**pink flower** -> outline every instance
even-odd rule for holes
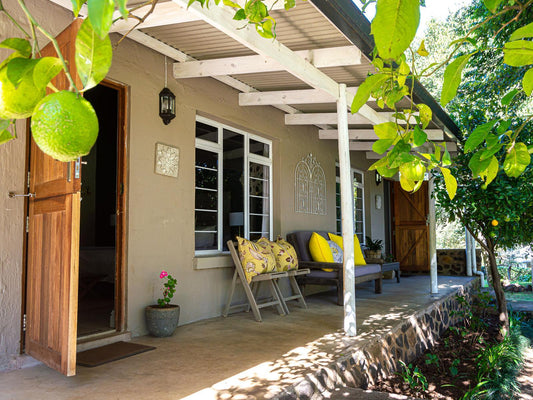
[[[163,270],[160,274],[160,279],[162,279],[168,276],[168,273],[167,272]]]

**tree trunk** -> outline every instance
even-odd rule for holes
[[[489,260],[489,265],[495,293],[497,302],[497,307],[499,315],[499,319],[506,331],[508,331],[509,327],[509,322],[507,306],[505,295],[503,289],[497,267],[497,264],[493,246],[489,246],[489,250],[488,254]]]

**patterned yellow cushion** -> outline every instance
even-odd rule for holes
[[[366,262],[363,255],[358,237],[354,233],[354,264],[357,265],[366,265]],[[343,251],[343,241],[342,236],[337,235],[330,233],[328,233],[329,238],[338,245]]]
[[[296,269],[298,269],[298,261],[297,257],[296,252],[293,246],[281,238],[278,238],[276,242],[272,242],[265,238],[262,238],[258,241],[264,242],[268,242],[275,257],[276,261],[276,271],[286,271]]]
[[[309,249],[313,260],[319,262],[329,262],[333,263],[333,257],[331,249],[326,239],[317,233],[313,232],[309,241]]]
[[[254,276],[262,273],[266,273],[274,271],[276,267],[276,260],[269,244],[262,241],[254,242],[237,236],[239,257],[249,284]]]

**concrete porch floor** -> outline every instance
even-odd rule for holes
[[[174,335],[169,338],[136,337],[133,342],[156,346],[156,350],[93,368],[77,367],[77,376],[67,378],[43,365],[0,373],[0,399],[55,399],[186,399],[261,399],[274,397],[282,388],[298,382],[307,374],[318,370],[343,356],[349,346],[353,348],[384,334],[419,311],[431,306],[435,300],[447,297],[474,279],[466,277],[439,277],[439,294],[433,297],[429,293],[430,283],[429,276],[404,277],[399,285],[395,280],[383,280],[383,294],[375,294],[371,282],[356,287],[358,337],[349,338],[342,335],[343,308],[335,305],[333,293],[308,296],[308,310],[299,308],[295,303],[290,303],[291,315],[281,316],[271,309],[262,309],[263,323],[256,322],[251,313],[237,313],[225,318],[220,317],[179,327]]]

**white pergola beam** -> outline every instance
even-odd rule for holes
[[[385,156],[387,154],[380,155],[371,151],[372,150],[372,146],[374,142],[350,142],[350,151],[366,151],[366,159],[379,159]],[[451,152],[456,151],[457,147],[456,143],[450,142],[446,142],[447,149]],[[424,152],[430,151],[425,146],[418,148],[414,148],[413,150]]]
[[[303,113],[298,115],[285,115],[285,121],[286,125],[316,125],[318,124],[337,125],[337,113]],[[361,113],[353,114],[348,113],[348,125],[359,125],[370,124],[374,121],[370,121],[364,116]],[[382,122],[393,121],[392,112],[380,112],[376,113]],[[414,117],[411,118],[411,124],[416,122]],[[398,121],[401,123],[406,121]]]
[[[350,140],[374,140],[374,141],[378,139],[373,129],[351,129],[348,131]],[[442,130],[436,129],[427,129],[423,132],[426,132],[428,136],[428,139],[435,141],[440,141],[444,140],[444,134]],[[319,130],[319,139],[338,139],[338,130],[334,129],[326,129],[324,130]]]
[[[186,8],[183,8],[177,4],[170,1],[171,2],[158,3],[152,13],[148,15],[144,22],[136,26],[139,19],[130,17],[128,20],[119,19],[111,28],[110,32],[126,32],[133,28],[138,29],[192,22],[202,20],[199,16],[189,12]],[[265,4],[269,10],[277,10],[285,8],[283,2],[271,0],[265,0]],[[144,17],[151,7],[151,5],[146,5],[135,10],[133,14],[140,18]],[[120,13],[115,12],[114,16],[114,20],[120,17]],[[64,0],[51,0],[54,1],[66,1]],[[236,3],[243,3],[237,0]]]
[[[272,91],[253,93],[243,93],[239,95],[239,106],[260,106],[286,104],[316,104],[333,103],[337,101],[330,95],[320,90],[314,89],[304,89],[300,90]],[[347,90],[347,94],[349,94],[353,97],[357,91],[357,87],[349,87]]]
[[[271,58],[258,55],[252,56],[244,56],[205,60],[174,64],[174,79],[206,77],[224,75],[235,75],[284,71],[285,67],[275,60]],[[304,59],[317,68],[334,67],[361,64],[361,51],[354,46],[346,46],[332,48],[298,51],[293,53]]]

